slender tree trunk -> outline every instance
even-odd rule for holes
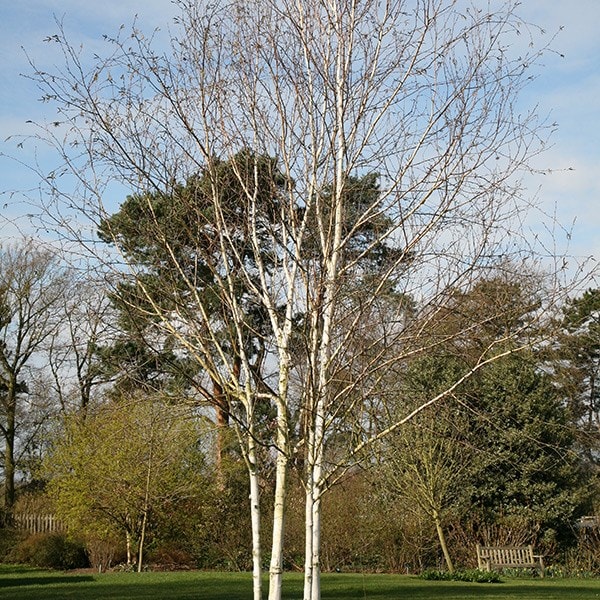
[[[145,536],[147,523],[148,511],[147,506],[144,511],[143,516],[140,537],[138,548],[138,558],[137,571],[138,573],[142,571],[143,559],[143,553],[145,540]]]
[[[273,510],[273,525],[270,568],[269,573],[269,600],[280,600],[282,592],[283,558],[285,522],[285,509],[288,481],[288,469],[290,453],[289,432],[289,425],[287,400],[289,385],[289,376],[291,361],[287,347],[289,341],[290,329],[289,322],[286,322],[285,330],[278,336],[280,356],[280,363],[277,405],[277,434],[276,438],[277,450],[275,492]]]
[[[133,560],[132,555],[133,555],[132,550],[132,538],[131,534],[128,530],[126,533],[126,546],[127,564],[128,566],[132,564]]]
[[[6,424],[4,432],[5,443],[4,456],[4,476],[5,480],[4,501],[5,516],[10,522],[15,499],[15,467],[14,450],[15,436],[16,414],[16,396],[14,384],[9,384],[6,401]]]
[[[438,512],[435,510],[433,515],[437,533],[440,543],[440,544],[448,570],[452,574],[454,571],[453,563],[448,550],[445,535],[441,523]]]
[[[273,524],[271,556],[269,575],[269,600],[280,600],[282,588],[284,532],[285,520],[285,505],[287,489],[288,451],[287,417],[284,405],[280,409],[280,416],[278,420],[278,428],[277,437],[278,451],[276,463],[276,479],[273,512]]]
[[[250,484],[250,491],[249,498],[250,502],[251,524],[252,535],[253,593],[253,600],[262,600],[262,578],[260,520],[260,493],[257,460],[253,429],[252,426],[248,436],[248,441],[247,460]]]
[[[154,449],[153,445],[154,437],[152,437],[150,451],[146,473],[144,506],[142,522],[138,550],[138,560],[137,571],[140,572],[142,571],[144,545],[150,502],[150,490],[152,471],[153,467]]]
[[[305,515],[306,520],[305,527],[305,567],[304,600],[318,600],[320,596],[320,562],[321,540],[321,507],[323,464],[323,429],[324,421],[323,416],[318,409],[311,438],[307,479]]]
[[[314,444],[311,464],[312,474],[307,495],[311,495],[310,502],[312,511],[311,524],[311,554],[304,558],[311,563],[306,570],[310,575],[305,581],[304,600],[320,600],[321,504],[323,489],[326,422],[330,399],[330,372],[333,347],[333,332],[341,258],[344,216],[344,201],[347,160],[346,117],[345,109],[348,61],[352,46],[352,39],[347,39],[343,35],[333,34],[337,39],[335,59],[335,80],[333,84],[335,96],[335,123],[332,139],[334,173],[333,192],[332,221],[326,225],[322,221],[320,225],[324,263],[324,286],[322,300],[322,305],[314,307],[322,317],[318,348],[318,358],[315,376],[317,382],[316,399],[313,421],[314,433],[313,438]],[[344,30],[341,22],[334,27],[338,31]],[[348,20],[352,20],[353,7],[349,10]],[[351,22],[343,25],[352,30]]]
[[[272,549],[269,573],[269,600],[280,600],[282,589],[283,559],[283,551],[285,516],[285,503],[287,487],[287,480],[288,458],[283,452],[279,452],[277,457],[276,472],[276,481],[273,514]]]
[[[307,542],[306,546],[307,552],[310,552],[306,561],[305,575],[308,574],[304,583],[304,596],[305,600],[309,600],[321,597],[321,490],[320,485],[313,485],[309,498],[307,493],[306,504],[306,520],[307,524],[305,533]]]
[[[329,227],[321,223],[321,238],[324,242],[323,252],[324,258],[324,286],[322,298],[322,304],[312,307],[322,318],[316,319],[317,329],[312,335],[319,335],[318,352],[315,374],[317,385],[313,421],[313,451],[309,466],[312,472],[307,493],[311,507],[312,516],[310,520],[311,554],[305,556],[305,561],[311,563],[305,567],[305,581],[304,594],[305,600],[320,600],[321,502],[323,483],[323,470],[326,418],[330,396],[330,364],[333,343],[332,334],[336,304],[344,213],[344,194],[346,142],[344,128],[344,120],[345,48],[341,47],[338,51],[336,62],[336,125],[334,133],[335,161],[335,175],[333,195],[333,232],[329,233]],[[308,506],[306,513],[308,519]]]
[[[306,483],[305,504],[305,556],[304,579],[304,592],[303,596],[304,600],[309,600],[312,588],[313,578],[312,558],[314,541],[313,536],[313,531],[314,527],[313,520],[314,516],[313,511],[313,496],[312,492],[313,488],[311,480],[312,475],[310,474]]]
[[[308,416],[309,422],[306,433],[306,466],[305,499],[305,557],[304,580],[304,589],[303,596],[304,600],[310,600],[312,592],[315,575],[314,567],[315,543],[316,539],[314,533],[318,523],[315,523],[315,493],[316,489],[315,474],[315,463],[316,449],[314,419],[313,411],[312,407],[316,404],[312,396],[308,405],[310,415]]]
[[[312,548],[311,567],[312,575],[310,595],[310,599],[320,599],[321,593],[320,583],[321,581],[321,520],[321,490],[318,485],[314,490],[318,496],[312,499],[312,509],[313,513],[312,520]]]

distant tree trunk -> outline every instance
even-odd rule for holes
[[[229,426],[230,412],[227,398],[222,386],[218,381],[213,380],[214,405],[216,413],[216,442],[215,457],[216,471],[221,487],[225,485],[223,469],[223,462],[227,444],[227,433]]]
[[[126,533],[126,546],[127,564],[128,566],[132,564],[133,562],[132,542],[132,538],[131,534],[128,530]]]
[[[14,446],[15,442],[16,410],[15,385],[12,381],[9,385],[5,406],[6,410],[6,418],[5,425],[3,429],[5,443],[4,454],[4,507],[7,519],[10,520],[15,500],[15,469]]]
[[[143,555],[146,532],[148,518],[148,514],[150,509],[150,492],[152,473],[154,466],[154,435],[152,435],[146,473],[145,490],[145,494],[143,512],[138,550],[138,560],[137,571],[141,573],[143,562]]]
[[[138,573],[142,571],[143,561],[143,555],[145,539],[147,523],[148,515],[148,508],[146,507],[143,514],[141,529],[140,538],[138,547],[137,568]]]

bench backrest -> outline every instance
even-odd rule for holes
[[[522,547],[487,547],[478,545],[477,550],[478,558],[496,565],[522,565],[535,564],[536,561],[533,552],[533,548],[531,545]]]

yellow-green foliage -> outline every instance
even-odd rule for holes
[[[125,399],[100,406],[83,417],[76,415],[66,420],[62,436],[56,441],[45,462],[45,473],[49,480],[48,490],[56,505],[57,515],[68,524],[69,528],[96,538],[107,538],[118,532],[129,533],[134,540],[137,536],[144,512],[152,519],[156,517],[164,506],[179,498],[194,496],[200,488],[204,471],[203,455],[200,451],[200,432],[197,419],[185,408],[154,398],[145,397]]]

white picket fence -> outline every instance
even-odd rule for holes
[[[14,522],[16,527],[34,534],[43,533],[56,533],[65,531],[66,529],[65,525],[58,519],[54,515],[44,514],[15,513],[13,516]]]

